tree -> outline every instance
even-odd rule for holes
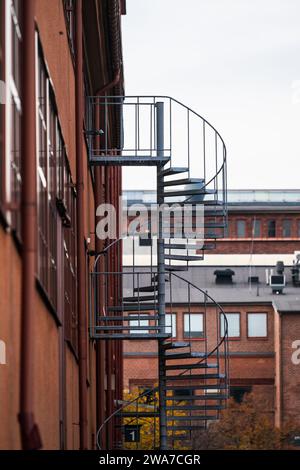
[[[150,450],[159,448],[159,417],[127,417],[123,419],[123,425],[141,425],[140,430],[140,443],[135,443],[125,442],[123,448],[135,450],[137,449]],[[158,409],[159,401],[157,392],[153,392],[154,393],[143,397],[138,400],[138,412],[152,412]],[[141,392],[137,389],[133,391],[124,393],[124,401],[129,402],[139,395]],[[123,412],[133,412],[137,411],[137,401],[123,408]],[[189,449],[189,446],[183,446],[181,442],[176,440],[174,443],[174,449],[182,450]],[[185,416],[185,411],[176,411],[174,414],[174,426],[176,423],[176,416]],[[179,431],[175,431],[174,434],[183,434]],[[171,432],[167,432],[170,439],[171,437]],[[171,401],[167,401],[167,405],[171,405]],[[169,416],[170,412],[168,412]]]
[[[264,402],[251,393],[246,395],[240,404],[230,398],[227,409],[222,412],[220,420],[209,425],[208,430],[193,434],[193,448],[198,449],[214,449],[237,450],[272,450],[285,448],[289,447],[290,438],[292,434],[296,432],[297,427],[291,423],[287,424],[283,430],[276,428],[273,423],[273,417],[265,411]]]

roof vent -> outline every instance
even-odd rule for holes
[[[284,262],[282,261],[277,261],[276,266],[276,271],[278,275],[282,275],[284,271]]]
[[[235,272],[233,270],[226,268],[228,269],[220,270],[216,270],[215,269],[214,274],[216,277],[215,281],[216,283],[217,284],[231,284],[233,283],[232,278],[233,275],[235,275]]]

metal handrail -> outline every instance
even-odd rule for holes
[[[224,334],[215,348],[208,353],[205,357],[196,362],[196,364],[201,364],[205,360],[213,355],[222,345],[224,343],[228,341],[228,322],[226,314],[220,304],[217,302],[205,291],[191,282],[180,276],[174,273],[171,274],[176,277],[182,281],[183,281],[203,294],[212,301],[214,305],[219,309],[219,313],[224,316]],[[100,436],[103,429],[108,422],[125,408],[136,402],[138,400],[143,397],[151,394],[154,392],[158,391],[158,387],[152,387],[154,388],[145,391],[140,394],[130,401],[123,404],[108,417],[105,420],[99,428],[96,435],[96,441],[98,449],[101,450],[101,447],[99,441]],[[190,370],[190,369],[186,369],[177,375],[181,376]],[[227,349],[228,345],[227,343]],[[228,369],[228,363],[227,366]],[[228,348],[227,352],[228,353]]]
[[[225,167],[227,160],[227,150],[225,142],[221,135],[213,125],[206,119],[200,114],[184,104],[180,101],[174,98],[167,95],[159,95],[155,96],[147,95],[142,95],[138,96],[132,95],[123,96],[119,95],[120,96],[91,96],[87,97],[89,105],[104,102],[105,108],[109,105],[120,105],[124,106],[123,102],[126,99],[137,99],[137,103],[126,103],[125,106],[133,105],[137,106],[144,105],[155,105],[158,99],[169,100],[170,104],[170,116],[172,120],[172,108],[171,103],[175,103],[187,111],[188,115],[191,113],[202,121],[204,126],[208,126],[215,134],[220,140],[223,146],[223,156],[221,165],[216,171],[214,175],[204,184],[203,188],[205,188],[216,179],[219,174],[224,170],[225,172]],[[152,101],[148,103],[143,102],[139,101],[142,99],[151,99]],[[163,150],[171,150],[172,145],[170,140],[170,148]],[[205,161],[205,150],[204,152],[204,163]],[[188,139],[189,137],[189,129],[188,131]],[[109,100],[112,100],[110,104]],[[92,129],[89,130],[92,132]],[[118,100],[120,101],[118,104]],[[171,135],[171,129],[170,132]]]

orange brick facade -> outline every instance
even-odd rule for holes
[[[285,314],[279,315],[272,303],[265,304],[235,304],[223,306],[225,313],[240,313],[240,337],[229,340],[230,368],[230,384],[232,389],[241,388],[249,389],[263,402],[265,407],[277,426],[281,426],[288,421],[296,420],[300,412],[299,389],[300,384],[298,370],[300,366],[292,363],[291,358],[293,351],[292,342],[300,338],[300,307],[298,314]],[[124,386],[129,389],[152,386],[157,383],[158,359],[155,341],[126,341],[124,349]],[[247,334],[247,313],[267,313],[267,338],[249,338]],[[186,310],[183,305],[173,306],[172,312],[177,314],[177,335],[176,340],[181,341],[185,340],[183,333],[183,314]],[[212,328],[214,324],[213,317],[215,313],[212,309],[208,309],[206,316],[207,332],[212,345],[216,338]],[[203,351],[204,341],[199,339],[189,339],[193,344],[193,350]],[[203,306],[199,305],[192,308],[191,312],[201,313]]]

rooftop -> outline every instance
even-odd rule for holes
[[[237,190],[228,190],[228,205],[231,206],[268,206],[266,207],[275,206],[298,206],[300,209],[300,190],[298,189],[275,190],[271,189],[243,189]],[[141,203],[148,204],[156,202],[156,190],[125,190],[123,193],[123,198],[132,203]]]
[[[274,267],[266,266],[252,267],[250,272],[249,267],[243,266],[227,266],[235,272],[232,284],[216,284],[215,279],[214,271],[221,268],[219,266],[196,266],[191,268],[186,272],[179,272],[178,275],[204,290],[219,303],[222,305],[229,304],[253,303],[262,304],[274,304],[279,311],[294,312],[300,312],[300,287],[295,287],[292,283],[291,270],[291,266],[285,266],[286,284],[282,294],[273,294],[270,286],[266,284],[266,269],[273,268],[275,273]],[[182,281],[175,276],[172,276],[172,304],[187,303],[187,290]],[[191,289],[191,303],[203,303],[203,296],[195,289]],[[248,285],[248,276],[259,276],[259,284]],[[125,276],[124,283],[124,289],[130,288],[131,276]],[[146,285],[149,278],[145,275],[140,277],[140,285]],[[136,270],[142,272],[150,269],[145,267],[140,268],[136,268]],[[170,302],[168,288],[167,286],[166,292],[167,302]]]

